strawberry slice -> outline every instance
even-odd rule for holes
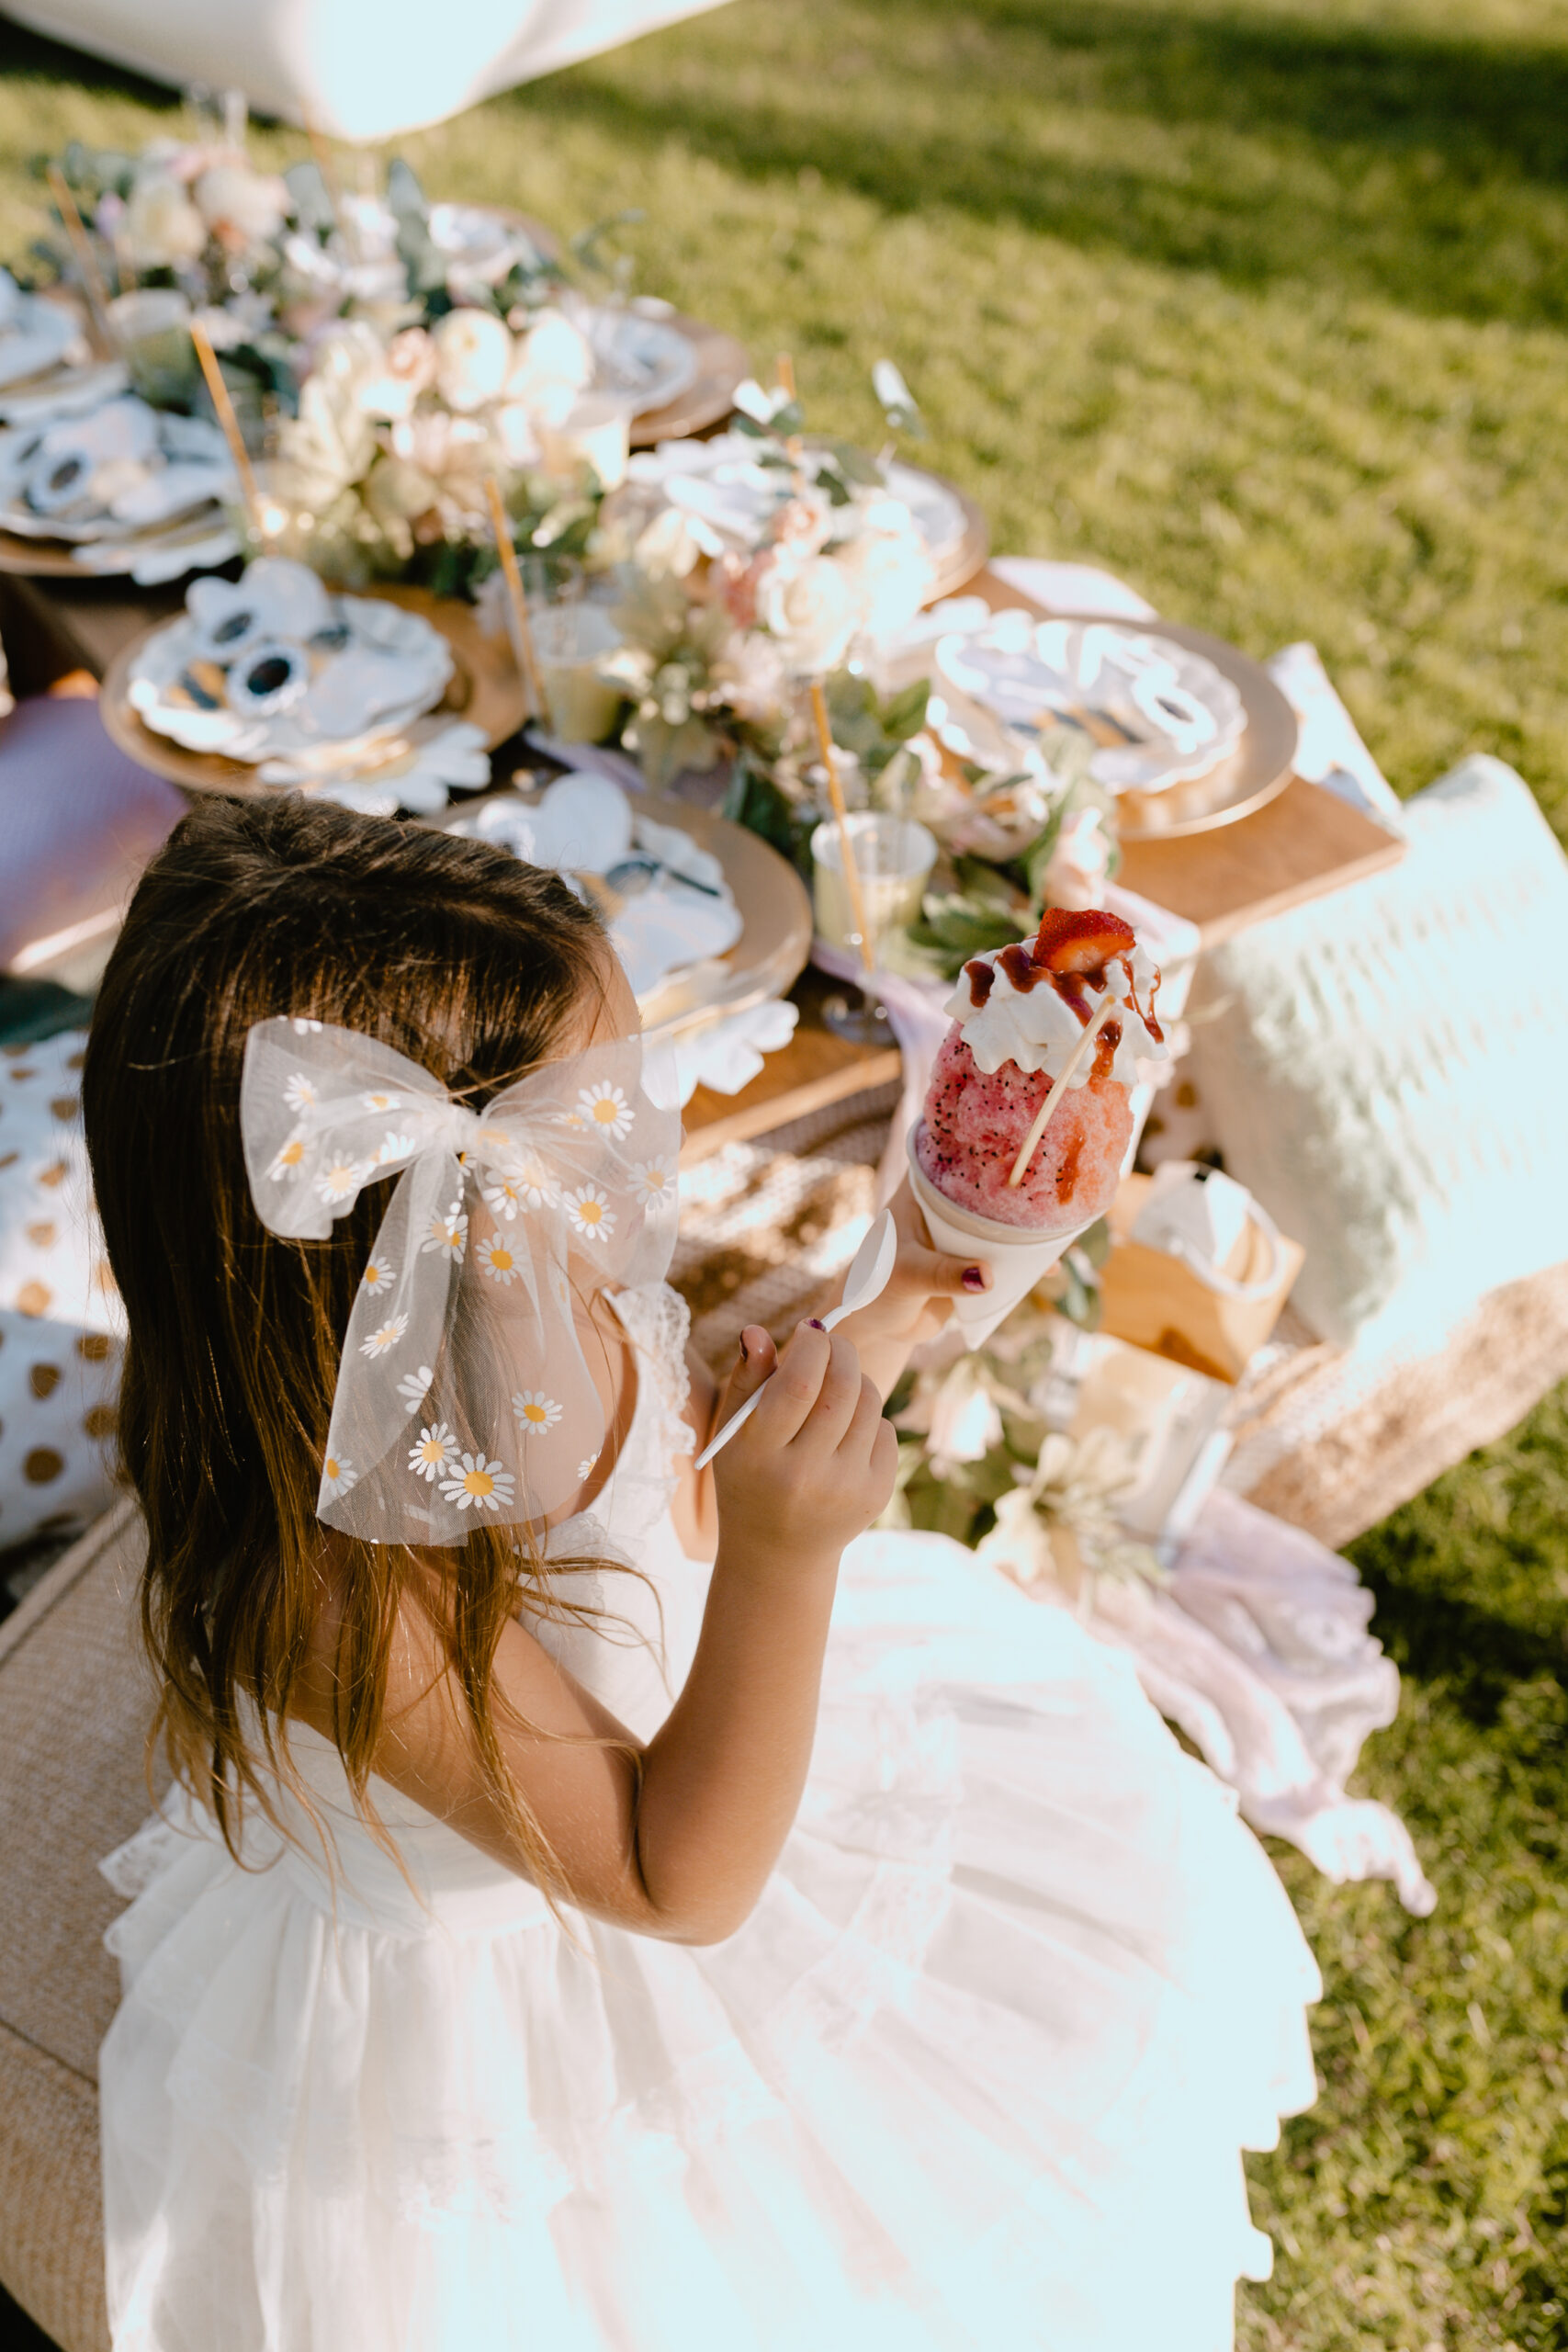
[[[1112,956],[1130,956],[1136,944],[1134,930],[1123,921],[1107,910],[1046,909],[1030,952],[1032,963],[1056,974],[1076,973],[1100,976]]]

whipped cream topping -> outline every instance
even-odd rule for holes
[[[1151,1034],[1133,998],[1133,990],[1147,1008],[1158,969],[1140,945],[1131,951],[1132,989],[1122,960],[1114,958],[1106,967],[1106,988],[1099,988],[1085,975],[1055,976],[1042,969],[1033,970],[1028,988],[1016,987],[1006,967],[1017,951],[1002,948],[970,960],[991,967],[990,985],[979,1004],[970,968],[966,967],[944,1009],[959,1027],[979,1069],[990,1076],[1009,1061],[1026,1072],[1057,1073],[1108,991],[1124,1006],[1109,1076],[1131,1090],[1142,1073],[1169,1062],[1168,1047]],[[1097,1058],[1091,1052],[1069,1080],[1069,1089],[1088,1084]]]

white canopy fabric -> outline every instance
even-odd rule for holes
[[[351,141],[372,141],[445,119],[499,90],[538,76],[671,22],[722,4],[722,0],[468,0],[439,10],[427,0],[49,0],[46,6],[23,3],[7,12],[37,30],[166,83],[243,89],[252,107]]]

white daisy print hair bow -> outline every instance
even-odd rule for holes
[[[388,1046],[355,1032],[281,1018],[256,1023],[247,1037],[241,1104],[242,1134],[253,1200],[265,1226],[285,1238],[324,1241],[370,1185],[392,1187],[360,1280],[340,1361],[317,1509],[322,1521],[365,1540],[458,1545],[476,1522],[536,1521],[571,1498],[605,1440],[603,1407],[576,1336],[572,1297],[609,1284],[632,1287],[664,1278],[673,1248],[680,1116],[673,1057],[631,1037],[540,1068],[478,1112],[452,1099],[431,1073]]]

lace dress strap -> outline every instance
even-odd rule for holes
[[[684,1300],[665,1283],[656,1283],[611,1294],[611,1305],[637,1353],[640,1378],[647,1384],[651,1409],[638,1410],[639,1433],[666,1467],[673,1456],[694,1451],[694,1436],[686,1418],[691,1386],[685,1354],[691,1333],[691,1313]]]

